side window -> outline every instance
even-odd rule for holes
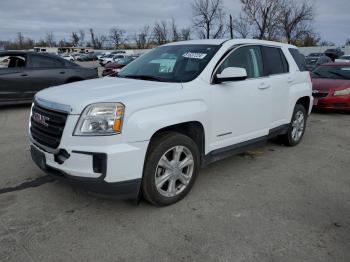
[[[289,51],[297,65],[300,71],[307,71],[305,58],[298,50],[298,49],[293,48],[289,48]]]
[[[0,57],[0,69],[1,67],[10,68],[14,68],[25,67],[26,65],[26,58],[25,56],[17,55],[11,55],[7,56],[4,56]]]
[[[40,56],[35,55],[31,57],[31,66],[35,68],[42,68],[40,67],[47,68],[57,68],[64,67],[64,62],[62,62],[56,59],[50,57]]]
[[[244,46],[232,52],[223,62],[218,69],[216,73],[221,73],[225,68],[230,67],[238,67],[246,69],[248,78],[255,78],[263,76],[263,66],[261,50],[259,46]]]
[[[280,48],[272,47],[263,47],[264,65],[265,71],[265,75],[268,75],[281,74],[289,72],[288,64],[283,52]]]

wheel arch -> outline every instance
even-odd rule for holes
[[[305,96],[300,98],[299,98],[296,103],[297,104],[298,104],[302,105],[305,109],[308,114],[310,107],[310,102],[311,100],[309,96]]]
[[[155,138],[164,133],[169,132],[174,132],[179,133],[185,135],[189,137],[195,142],[198,147],[200,154],[201,164],[203,163],[205,152],[205,131],[204,127],[202,123],[198,121],[187,121],[189,122],[184,122],[164,127],[157,130],[152,136],[150,140],[149,147]]]

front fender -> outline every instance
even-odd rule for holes
[[[141,109],[133,112],[124,123],[123,135],[125,136],[125,140],[129,142],[137,142],[150,140],[154,133],[161,129],[169,126],[186,122],[195,121],[200,122],[206,130],[208,122],[204,120],[208,113],[208,107],[202,100],[190,100],[188,101],[178,102]]]

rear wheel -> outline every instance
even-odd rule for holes
[[[305,108],[301,105],[297,104],[294,109],[293,116],[288,128],[288,132],[284,135],[280,136],[281,142],[288,146],[294,146],[298,144],[301,140],[305,132],[306,125],[307,115]]]
[[[192,187],[195,181],[199,167],[199,153],[198,148],[192,139],[184,135],[173,132],[167,132],[154,139],[149,149],[145,164],[142,185],[143,194],[146,200],[155,205],[160,206],[170,205],[180,200],[185,197]]]

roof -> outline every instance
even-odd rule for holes
[[[167,44],[165,44],[165,46],[176,45],[200,45],[198,44],[207,45],[221,45],[226,44],[231,46],[237,44],[261,44],[275,46],[284,46],[290,48],[296,48],[295,46],[288,44],[277,42],[263,40],[251,39],[201,39],[197,40],[192,40],[175,42]]]
[[[42,52],[28,51],[24,51],[18,50],[20,51],[15,50],[13,51],[0,51],[0,56],[4,56],[17,55],[37,55],[53,57],[57,58],[57,55],[52,54],[48,53]]]
[[[174,45],[185,45],[183,44],[190,45],[197,45],[201,44],[213,45],[220,45],[226,41],[228,40],[226,39],[201,39],[197,40],[192,40],[182,41],[174,42],[166,44],[165,45],[165,46]]]

